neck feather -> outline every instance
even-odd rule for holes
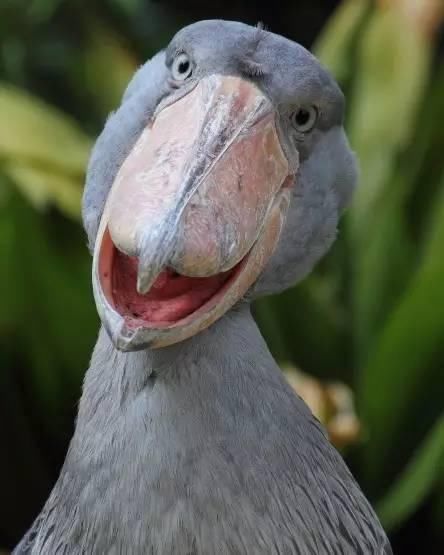
[[[88,373],[85,379],[83,396],[80,404],[76,435],[84,438],[95,438],[94,431],[113,428],[120,421],[144,416],[152,422],[157,418],[181,421],[173,423],[181,434],[181,424],[189,418],[194,425],[211,420],[215,426],[227,424],[227,418],[231,417],[235,420],[240,417],[255,418],[259,403],[262,411],[278,400],[277,390],[287,390],[288,387],[266,345],[252,317],[248,304],[243,304],[232,310],[208,329],[186,341],[167,348],[129,353],[121,353],[115,349],[105,331],[101,330]],[[305,406],[301,402],[301,409],[304,413]]]
[[[306,406],[292,391],[270,354],[251,316],[248,305],[238,307],[204,332],[185,342],[166,349],[124,354],[116,351],[102,329],[86,378],[75,434],[60,477],[44,510],[35,553],[58,553],[62,540],[69,553],[91,552],[188,553],[222,553],[321,552],[317,539],[323,537],[335,552],[383,553],[376,546],[386,542],[377,519],[339,456],[327,441],[323,431]]]

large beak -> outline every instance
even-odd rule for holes
[[[192,336],[218,319],[244,295],[263,269],[278,240],[290,199],[288,184],[293,183],[293,175],[289,177],[289,165],[280,144],[275,121],[275,112],[268,98],[252,83],[236,77],[215,75],[201,79],[190,92],[173,103],[162,105],[139,138],[121,167],[112,186],[102,217],[96,242],[93,266],[93,288],[99,315],[117,347],[124,350],[166,346]]]

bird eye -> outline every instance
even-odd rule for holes
[[[299,108],[295,111],[291,113],[290,117],[292,124],[297,131],[302,133],[306,133],[311,130],[314,126],[317,120],[318,112],[317,108],[313,106],[308,106],[310,107]]]
[[[188,78],[192,75],[192,65],[191,61],[189,57],[186,53],[181,53],[177,55],[173,62],[171,70],[172,74],[174,80],[179,81],[183,81]]]

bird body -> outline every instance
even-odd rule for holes
[[[84,222],[95,257],[95,297],[103,323],[84,384],[75,433],[59,478],[41,514],[14,552],[15,555],[131,553],[152,555],[323,554],[384,554],[392,553],[379,521],[342,459],[329,442],[321,425],[284,379],[250,314],[250,301],[257,295],[287,287],[293,280],[302,278],[334,240],[339,212],[347,202],[357,174],[336,110],[343,110],[340,92],[302,47],[266,32],[231,22],[203,22],[183,30],[170,46],[173,61],[165,63],[168,53],[158,55],[139,71],[124,96],[122,106],[109,121],[92,155],[84,203]],[[131,149],[136,145],[135,157],[144,146],[140,138],[148,120],[153,143],[164,133],[172,144],[168,95],[177,95],[177,83],[172,93],[165,74],[181,70],[188,72],[186,52],[193,55],[198,83],[189,93],[198,113],[200,99],[218,90],[215,108],[208,108],[209,137],[196,139],[193,161],[204,151],[216,152],[221,144],[225,149],[217,160],[227,161],[227,152],[235,152],[221,174],[230,176],[250,138],[265,154],[273,167],[264,167],[246,201],[241,189],[249,186],[242,169],[235,182],[227,181],[222,196],[217,196],[217,183],[204,181],[211,172],[219,172],[214,157],[204,156],[199,164],[210,164],[190,193],[185,187],[190,171],[178,182],[177,196],[170,197],[158,209],[161,213],[167,202],[167,224],[156,214],[157,227],[150,230],[144,214],[142,245],[136,242],[141,238],[126,231],[123,217],[127,196],[119,196],[125,165],[131,167]],[[269,115],[277,106],[290,102],[286,96],[295,87],[299,95],[313,95],[325,103],[326,121],[304,143],[299,135],[297,151],[281,137],[287,123],[273,123]],[[256,191],[269,206],[238,238],[231,227],[235,207],[227,215],[227,190],[243,206]],[[219,280],[224,285],[209,304],[196,311],[195,320],[182,316],[193,288],[202,292],[201,282],[217,268],[238,268]],[[198,224],[205,220],[208,206],[218,205],[216,223],[210,217],[206,234],[199,234],[209,241],[233,233],[228,250],[216,251],[214,244],[184,241],[193,235],[183,220],[200,210]],[[272,184],[279,166],[294,177],[297,174],[289,209],[284,190],[277,203],[269,200],[270,188],[261,188],[261,178]],[[300,91],[294,83],[287,91],[285,77],[269,64],[274,47],[281,63],[293,52],[300,81],[306,79]],[[262,247],[254,265],[237,260],[249,232]],[[225,122],[239,117],[241,135],[232,135],[227,123],[222,134],[216,124],[217,110],[226,108]],[[259,88],[224,74],[269,75],[261,89],[268,91],[264,101]],[[213,55],[219,76],[209,67],[214,36],[234,45]],[[176,159],[167,158],[166,189],[173,186],[171,175],[178,169]],[[279,243],[268,254],[267,229],[279,230]],[[245,272],[262,272],[247,286],[235,285]],[[150,294],[145,289],[151,268],[159,272]],[[138,277],[124,256],[138,256]],[[232,300],[216,314],[224,292]],[[110,270],[118,277],[110,289],[106,279]],[[282,218],[268,216],[289,210],[285,227]],[[156,147],[156,157],[165,152],[165,142]],[[168,327],[158,321],[170,314]],[[183,198],[195,198],[194,204],[183,204]],[[268,137],[265,143],[256,143],[257,137]],[[133,303],[131,318],[124,312]],[[146,197],[142,212],[153,199]],[[121,307],[118,292],[128,305]],[[211,317],[201,316],[206,306]],[[277,135],[285,158],[277,148]],[[133,185],[129,180],[126,195]]]
[[[227,554],[390,554],[388,543],[374,513],[341,458],[328,441],[322,428],[302,400],[295,396],[269,352],[251,316],[248,306],[242,306],[190,341],[180,353],[152,351],[123,354],[115,350],[105,331],[101,332],[86,379],[75,433],[60,477],[42,513],[37,534],[28,553],[84,553]]]

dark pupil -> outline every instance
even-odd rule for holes
[[[297,125],[302,126],[306,125],[309,120],[310,116],[309,110],[301,109],[296,113],[295,120],[297,124]]]
[[[183,74],[188,72],[190,65],[189,61],[183,61],[179,63],[179,68],[178,66],[179,73]]]

